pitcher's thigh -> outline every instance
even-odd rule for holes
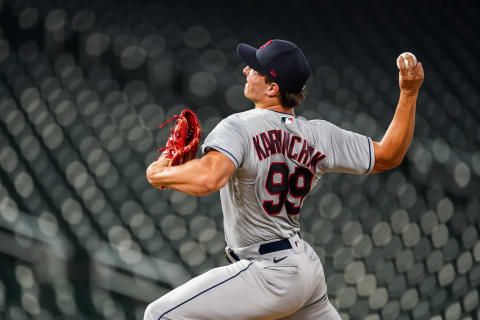
[[[254,261],[243,260],[234,264],[214,269],[191,280],[151,303],[145,311],[144,320],[166,320],[170,319],[179,320],[211,320],[266,319],[278,318],[283,313],[271,307],[275,300],[271,293],[264,289],[264,281]]]
[[[282,320],[341,320],[340,315],[329,301],[325,306],[320,304],[300,310],[289,316],[281,319]]]

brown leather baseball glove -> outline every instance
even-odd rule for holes
[[[180,115],[175,115],[160,126],[161,128],[173,120],[176,120],[174,127],[171,130],[171,135],[168,139],[165,147],[158,150],[161,154],[158,159],[166,159],[169,161],[168,166],[175,166],[184,163],[196,157],[198,147],[201,137],[201,128],[196,114],[191,109],[183,109]]]

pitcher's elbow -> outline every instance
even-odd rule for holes
[[[401,157],[396,157],[390,160],[390,169],[392,169],[396,168],[401,165],[401,164],[403,161],[403,156]]]
[[[210,177],[208,177],[204,180],[205,194],[205,195],[208,194],[212,193],[218,190],[219,189],[216,181]]]
[[[218,179],[217,177],[209,175],[206,175],[202,180],[203,190],[202,195],[206,195],[217,191],[222,188],[225,184],[226,182],[222,181],[225,179]]]
[[[373,170],[374,173],[382,172],[391,170],[399,166],[402,162],[404,158],[402,154],[401,156],[392,154],[386,154],[380,155],[379,153],[376,157],[375,162],[375,166]]]

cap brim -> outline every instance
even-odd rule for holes
[[[256,56],[257,49],[251,46],[244,43],[242,43],[237,46],[237,54],[242,61],[250,67],[256,71],[261,72],[259,73],[264,73],[264,71],[257,59]]]

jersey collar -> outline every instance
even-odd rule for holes
[[[274,110],[268,109],[262,109],[265,110],[270,111],[285,115],[289,116],[293,116],[294,118],[298,117],[294,114],[286,113]]]

